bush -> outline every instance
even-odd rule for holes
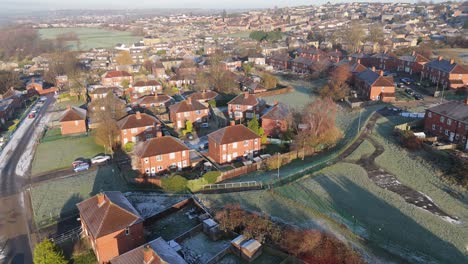
[[[129,142],[125,144],[124,147],[125,152],[129,153],[129,152],[133,151],[134,147],[135,144],[133,142]]]
[[[183,192],[186,190],[188,181],[183,177],[179,175],[175,175],[168,177],[169,178],[162,179],[162,187],[166,192],[170,192],[177,193]]]
[[[8,131],[11,132],[15,130],[17,128],[19,121],[20,120],[16,119],[13,121],[13,125],[12,125],[8,127]]]
[[[218,177],[221,176],[221,172],[219,171],[211,171],[206,173],[202,176],[208,184],[212,184],[216,183]]]
[[[33,255],[33,260],[35,264],[66,264],[67,262],[64,257],[63,254],[57,247],[54,243],[47,239],[43,240],[43,241],[36,245]]]
[[[421,149],[422,145],[422,140],[418,138],[410,131],[403,131],[400,137],[401,143],[402,145],[410,150],[416,150]]]
[[[58,95],[58,99],[70,98],[68,97],[70,97],[70,93],[66,92],[68,93],[62,93]]]
[[[81,254],[74,256],[73,255],[72,262],[74,264],[83,264],[96,263],[97,261],[97,260],[92,250],[89,250],[87,253]]]

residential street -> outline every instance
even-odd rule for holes
[[[35,139],[34,134],[44,127],[39,125],[46,112],[48,106],[56,100],[50,95],[34,119],[25,118],[0,156],[0,202],[2,206],[0,210],[0,233],[5,235],[8,240],[9,253],[6,262],[13,259],[13,263],[32,263],[32,257],[29,238],[31,222],[29,196],[26,191],[29,180],[29,175],[17,176],[17,169],[18,165],[24,153],[29,151],[30,155],[32,155],[31,149],[34,145],[31,141]],[[24,167],[28,170],[31,162],[27,163],[21,162]]]

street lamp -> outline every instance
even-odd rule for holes
[[[280,164],[281,166],[280,161],[280,154],[281,153],[277,152],[277,163],[278,161],[277,175],[278,181],[280,178],[279,172],[280,168]]]

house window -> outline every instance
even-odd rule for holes
[[[457,133],[455,136],[455,140],[459,140],[459,135]]]
[[[233,158],[236,158],[238,156],[237,152],[235,152],[232,154]]]
[[[185,160],[184,159],[182,165],[183,163],[183,167],[186,167],[187,165],[187,161]]]
[[[130,234],[130,230],[129,227],[126,227],[125,230],[125,235],[129,236],[128,235]]]
[[[182,157],[185,157],[186,154],[185,151],[182,151]]]
[[[432,124],[432,130],[436,130],[436,125],[434,124]]]
[[[444,123],[445,119],[445,117],[443,116],[440,117],[440,122],[443,123]]]
[[[200,115],[201,113],[201,111],[200,110],[196,110],[196,115]]]
[[[162,155],[158,155],[157,157],[156,155],[156,160],[158,161],[162,161]]]
[[[148,168],[146,168],[145,171],[146,174],[149,174],[150,173],[150,169]]]
[[[428,117],[431,118],[432,118],[432,112],[428,112]]]
[[[236,109],[239,110],[241,109],[241,106],[240,105],[236,105]]]
[[[144,161],[146,163],[150,162],[149,161],[149,158],[145,158]]]
[[[75,126],[78,126],[79,121],[75,121]]]
[[[449,117],[447,120],[447,125],[451,125],[451,119]]]
[[[237,149],[237,142],[236,142],[232,144],[233,149]]]
[[[449,134],[449,132],[446,128],[445,130],[445,135],[448,136]]]
[[[189,117],[190,116],[190,112],[184,112],[184,117]]]
[[[138,131],[137,128],[132,128],[131,131],[132,134],[138,133],[136,132]]]
[[[384,92],[385,88],[386,87],[381,87],[381,91]]]
[[[242,116],[242,112],[236,111],[235,114],[236,117],[241,117]]]
[[[224,143],[223,148],[224,152],[226,149],[226,145]]]
[[[151,173],[155,173],[155,168],[153,166],[151,169]]]
[[[157,171],[162,171],[162,169],[163,171],[162,166],[157,166]]]
[[[222,160],[226,160],[226,155],[224,153],[222,156]]]
[[[247,140],[245,140],[244,143],[244,147],[248,146],[249,145],[249,141]]]
[[[255,139],[254,142],[256,146],[258,143],[258,139]]]
[[[170,159],[175,159],[175,153],[170,153],[169,156]]]

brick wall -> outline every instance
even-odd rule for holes
[[[77,121],[71,121],[61,122],[61,134],[64,135],[75,134],[86,133],[87,129],[86,126],[86,122],[83,120],[79,120]]]
[[[146,158],[139,158],[139,166],[140,164],[139,170],[141,174],[147,174],[147,172],[153,175],[164,172],[164,171],[168,171],[170,166],[175,164],[177,166],[183,168],[191,166],[190,162],[189,153],[188,149],[183,151],[173,153],[174,155],[172,159],[170,154],[165,154],[158,156],[154,156]]]

